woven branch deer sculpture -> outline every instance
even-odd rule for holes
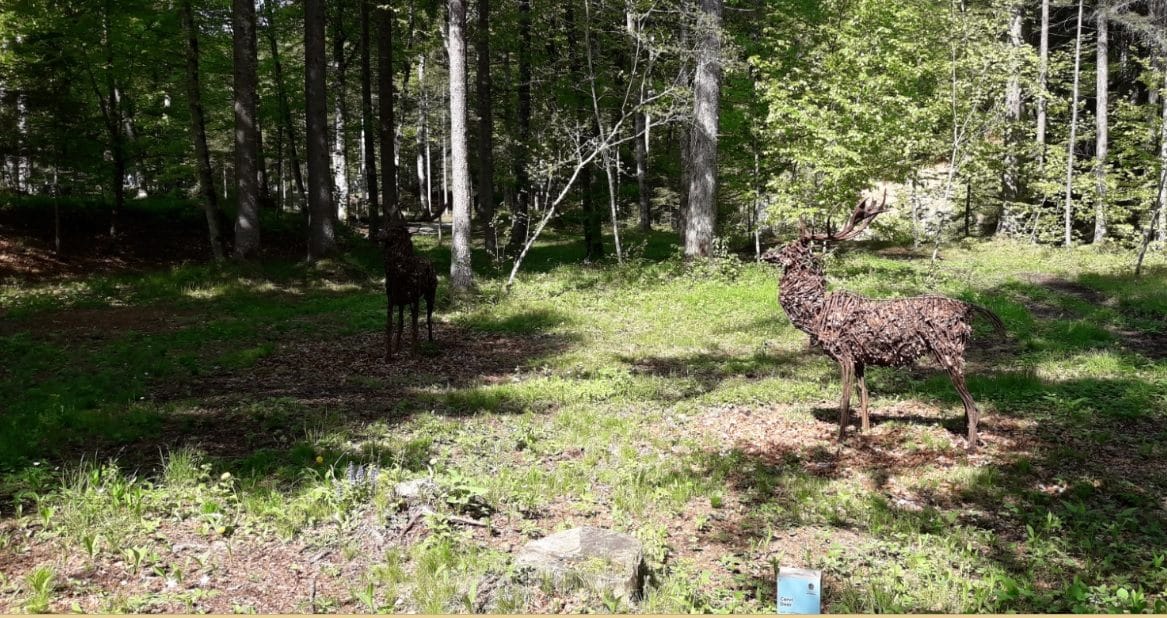
[[[964,351],[972,331],[971,323],[974,315],[984,316],[1000,333],[1005,330],[1000,318],[984,307],[938,295],[931,295],[900,299],[874,300],[846,291],[827,293],[821,260],[810,250],[812,241],[845,241],[857,237],[876,216],[885,211],[886,194],[877,206],[874,199],[861,199],[845,226],[833,233],[811,233],[801,225],[798,239],[784,246],[772,248],[761,257],[764,261],[781,265],[779,303],[793,324],[820,345],[825,353],[839,364],[842,375],[842,395],[839,406],[839,441],[843,440],[848,419],[853,382],[858,381],[863,432],[869,430],[868,395],[864,374],[865,366],[905,366],[926,355],[931,355],[948,374],[964,405],[968,434],[968,450],[977,449],[977,425],[979,413],[966,385],[964,375]]]
[[[395,349],[401,350],[401,336],[404,329],[404,309],[408,304],[411,312],[413,347],[417,347],[420,300],[425,299],[428,336],[429,341],[434,341],[432,319],[437,283],[436,272],[430,260],[415,254],[410,233],[403,220],[392,218],[378,234],[378,240],[384,250],[385,286],[387,301],[386,346],[386,360],[392,360]],[[394,341],[393,314],[394,308],[398,308],[398,321],[395,346]]]

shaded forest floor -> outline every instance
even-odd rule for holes
[[[981,451],[964,452],[961,404],[944,375],[927,368],[870,370],[874,430],[834,443],[838,370],[793,329],[776,304],[776,271],[730,258],[687,266],[677,260],[666,232],[628,239],[636,255],[626,264],[583,265],[579,241],[553,234],[533,251],[519,285],[507,296],[499,292],[502,275],[476,254],[481,293],[474,303],[452,309],[440,293],[435,342],[388,366],[383,360],[384,303],[375,248],[350,237],[346,257],[305,268],[291,224],[273,225],[271,256],[257,265],[202,265],[197,214],[186,213],[164,228],[187,247],[166,255],[166,268],[144,268],[159,256],[125,250],[99,274],[11,257],[46,250],[45,237],[1,213],[0,296],[0,611],[431,612],[692,611],[773,612],[776,564],[824,570],[824,609],[831,612],[1167,611],[1167,267],[1158,255],[1141,281],[1129,277],[1131,255],[989,243],[949,247],[937,265],[898,251],[859,245],[828,259],[832,285],[880,297],[937,291],[985,304],[1003,317],[1010,335],[1002,341],[980,324],[970,356],[970,387],[984,414]],[[525,541],[585,523],[627,532],[644,542],[650,574],[644,598],[635,603],[513,578],[513,557]],[[431,515],[419,519],[390,491],[395,481],[432,478]],[[417,241],[445,272],[449,253],[431,237]],[[100,252],[79,249],[67,261],[83,265]]]

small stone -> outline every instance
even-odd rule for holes
[[[628,600],[639,597],[644,574],[643,552],[641,543],[631,536],[589,526],[585,526],[557,533],[528,543],[515,560],[520,573],[549,577],[558,585],[581,581],[599,593],[609,592],[614,596]]]
[[[406,499],[416,499],[425,495],[433,495],[437,493],[437,485],[430,479],[423,478],[403,482],[396,484],[394,488],[394,493],[399,497]]]

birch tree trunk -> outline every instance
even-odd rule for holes
[[[720,89],[721,85],[721,34],[722,0],[701,0],[700,39],[698,45],[698,62],[694,78],[694,123],[691,136],[691,168],[689,172],[689,204],[686,222],[684,255],[689,257],[710,255],[716,220],[717,152]]]
[[[1074,157],[1074,151],[1077,127],[1081,49],[1081,39],[1084,5],[1084,0],[1079,0],[1076,34],[1074,75],[1071,102],[1071,122],[1068,149],[1066,179],[1066,191],[1064,211],[1064,245],[1067,247],[1071,246],[1072,218],[1072,188]]]
[[[333,182],[336,200],[337,220],[342,221],[348,220],[348,200],[349,188],[346,126],[347,122],[347,99],[345,90],[347,64],[344,57],[344,48],[346,37],[343,27],[343,10],[344,2],[336,2],[335,25],[333,39],[334,95],[334,127],[331,160],[333,171]]]
[[[309,209],[309,226],[308,259],[314,261],[331,255],[335,250],[335,207],[332,201],[332,192],[329,162],[326,77],[325,24],[324,0],[305,0],[305,80]]]
[[[1096,158],[1095,169],[1097,193],[1096,198],[1095,225],[1093,244],[1100,244],[1106,240],[1107,232],[1106,212],[1107,186],[1106,160],[1108,152],[1108,83],[1109,79],[1108,46],[1108,23],[1105,3],[1100,3],[1096,10],[1097,29],[1096,106]]]
[[[235,178],[237,211],[234,256],[239,259],[250,259],[256,256],[260,245],[257,162],[258,150],[256,117],[257,105],[257,70],[252,41],[255,33],[255,13],[253,0],[233,0],[234,102],[235,132]]]
[[[428,215],[432,215],[432,198],[429,187],[429,178],[427,153],[429,148],[428,143],[428,90],[425,83],[425,53],[418,56],[418,93],[419,105],[418,114],[416,168],[418,184],[418,190],[422,206]]]
[[[198,31],[191,0],[182,0],[179,7],[181,15],[182,25],[186,35],[187,89],[198,178],[199,192],[202,196],[213,258],[217,262],[224,261],[224,253],[219,224],[220,212],[207,143],[204,112],[201,92],[199,58]]]
[[[473,289],[473,275],[471,267],[471,218],[467,136],[466,65],[465,34],[466,14],[466,0],[448,0],[449,98],[451,135],[453,219],[451,267],[451,288],[454,295],[466,295]]]

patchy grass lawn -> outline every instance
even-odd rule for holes
[[[533,250],[520,284],[502,294],[502,277],[478,254],[481,294],[475,303],[451,310],[440,291],[436,342],[389,366],[382,361],[384,307],[376,252],[356,241],[350,257],[308,268],[283,261],[224,267],[178,265],[164,271],[8,284],[0,289],[0,565],[0,611],[420,612],[689,611],[772,613],[776,564],[823,569],[825,611],[839,612],[958,612],[1167,611],[1167,267],[1157,256],[1143,280],[1129,278],[1131,255],[995,244],[950,247],[938,262],[864,245],[827,260],[833,285],[881,297],[935,291],[982,303],[1002,315],[1011,335],[1002,341],[980,324],[970,357],[970,389],[984,413],[982,451],[970,456],[962,449],[963,410],[945,375],[926,368],[870,371],[874,428],[839,448],[833,440],[839,377],[831,361],[809,349],[776,304],[776,271],[728,258],[686,267],[675,258],[666,233],[631,240],[637,255],[625,265],[580,266],[581,249],[572,238],[552,237]],[[643,599],[635,603],[513,578],[513,557],[527,540],[584,523],[627,532],[643,541],[651,573]],[[438,487],[432,513],[418,521],[391,492],[395,481],[431,477]],[[448,250],[418,239],[435,261],[448,265]]]

